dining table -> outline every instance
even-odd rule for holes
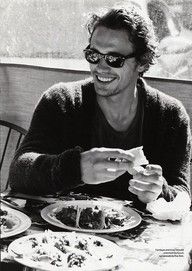
[[[120,204],[135,211],[141,219],[135,226],[128,229],[98,233],[91,232],[90,234],[106,239],[116,244],[121,248],[123,259],[119,265],[107,270],[129,271],[188,271],[192,270],[192,211],[190,211],[180,220],[173,221],[171,220],[161,220],[154,218],[150,212],[145,209],[137,209],[133,201],[122,200],[104,197],[95,197],[92,195],[71,193],[64,195],[55,195],[40,196],[28,195],[9,191],[1,194],[1,207],[9,208],[14,212],[18,211],[30,218],[31,222],[30,226],[21,232],[11,236],[7,236],[0,239],[1,265],[1,270],[13,270],[36,271],[36,269],[23,265],[15,260],[8,250],[9,245],[14,241],[24,236],[29,236],[37,233],[41,233],[50,230],[56,232],[70,232],[70,230],[61,228],[46,221],[42,216],[42,210],[48,206],[59,202],[78,201],[87,201],[109,202],[109,204]]]

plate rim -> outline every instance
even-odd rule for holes
[[[10,212],[11,210],[11,214],[14,216],[15,216],[20,219],[21,223],[13,230],[6,233],[1,233],[0,235],[0,239],[2,239],[14,236],[19,234],[25,231],[30,228],[30,227],[32,223],[31,218],[27,215],[18,210],[12,209],[6,206],[2,206],[1,208],[2,210],[6,210]],[[23,222],[24,220],[24,224]]]
[[[135,222],[122,227],[117,228],[105,229],[84,229],[68,226],[58,220],[54,219],[49,215],[48,214],[47,210],[51,209],[52,210],[59,206],[57,205],[66,205],[68,206],[76,204],[76,205],[79,203],[83,205],[83,203],[90,204],[94,204],[92,203],[99,205],[109,205],[110,208],[112,206],[111,205],[115,206],[120,206],[120,204],[116,203],[113,201],[91,200],[74,200],[72,201],[59,201],[55,203],[51,204],[47,206],[41,210],[41,216],[44,220],[50,224],[63,229],[72,231],[76,231],[84,233],[112,233],[119,232],[127,230],[134,228],[140,224],[142,220],[141,216],[134,210],[131,207],[122,205],[121,203],[121,207],[123,211],[131,213],[131,217],[132,215],[136,220]]]
[[[64,267],[52,267],[50,264],[50,268],[45,269],[41,265],[33,265],[33,263],[37,263],[36,262],[29,259],[28,260],[23,258],[17,257],[12,248],[14,246],[21,242],[22,239],[28,239],[35,236],[45,234],[45,230],[44,232],[37,233],[33,233],[33,234],[20,237],[11,242],[8,247],[8,252],[12,257],[13,255],[14,260],[23,265],[27,266],[31,268],[34,268],[38,270],[49,271],[55,270],[56,271],[62,271]],[[110,270],[116,266],[120,266],[124,256],[123,253],[119,253],[123,251],[121,247],[119,245],[112,241],[102,237],[90,234],[80,232],[76,232],[74,234],[87,236],[87,238],[92,237],[90,238],[102,240],[102,242],[112,245],[113,245],[116,250],[115,261],[118,263],[114,264],[111,264],[109,267]],[[65,234],[68,235],[72,235],[74,232],[60,231],[59,232],[51,231],[53,233],[57,235],[61,235],[61,236]],[[80,268],[77,270],[90,271],[102,271],[104,267],[100,267],[97,269],[93,268],[82,269]],[[74,270],[73,268],[69,268],[65,270],[67,271]]]

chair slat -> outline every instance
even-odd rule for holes
[[[8,129],[7,134],[5,134],[5,139],[6,137],[5,143],[3,149],[0,165],[0,171],[2,174],[3,170],[3,165],[6,164],[7,166],[5,157],[7,158],[6,154],[8,149],[10,150],[10,145],[14,152],[18,149],[18,148],[21,142],[22,138],[27,132],[25,129],[15,124],[8,122],[9,121],[0,120],[0,126],[9,128]],[[15,146],[14,145],[12,140],[11,142],[12,137],[12,133],[18,133],[18,137],[17,140],[14,140]],[[5,177],[2,176],[2,179],[7,181],[6,182],[5,185],[5,189],[7,189],[9,185],[9,184]],[[13,157],[9,157],[9,161],[12,160]],[[1,134],[4,134],[4,130],[3,128],[2,132],[3,131]],[[7,168],[6,166],[5,168]]]
[[[1,170],[3,163],[7,148],[10,136],[11,132],[11,130],[13,129],[9,128],[7,135],[5,144],[3,150],[2,159],[1,157],[0,170]]]
[[[15,150],[17,150],[20,144],[21,140],[21,139],[23,135],[22,133],[19,133],[19,138],[18,138]]]

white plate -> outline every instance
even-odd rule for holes
[[[109,233],[122,231],[130,229],[135,227],[140,224],[141,220],[141,219],[140,215],[129,207],[126,207],[121,204],[114,203],[114,202],[101,201],[81,200],[76,200],[74,201],[63,201],[52,204],[42,209],[41,214],[42,218],[49,223],[55,226],[65,229],[75,231],[87,232],[100,233]],[[83,229],[81,228],[68,226],[63,223],[57,219],[56,220],[55,214],[54,216],[55,211],[62,209],[62,207],[68,207],[71,206],[77,206],[81,208],[91,207],[100,206],[98,207],[113,209],[125,212],[129,218],[123,226],[118,226],[112,227],[108,229]]]
[[[82,233],[70,232],[59,232],[45,231],[44,233],[40,233],[22,237],[14,241],[9,245],[8,250],[11,256],[13,256],[15,261],[28,267],[43,270],[65,271],[84,270],[82,271],[108,270],[113,268],[121,264],[123,259],[123,251],[119,246],[112,242],[103,238],[92,235]],[[70,253],[80,254],[84,253],[85,257],[88,257],[89,261],[85,261],[85,265],[80,267],[69,267],[66,262],[67,256],[59,250],[55,250],[55,246],[56,241],[54,239],[50,239],[51,235],[60,238],[65,237],[69,241],[69,245],[64,246],[70,249]],[[48,243],[43,243],[51,245],[49,246],[45,245],[49,252],[47,253],[52,253],[58,252],[62,259],[64,259],[64,264],[59,266],[52,265],[48,259],[48,257],[45,257],[39,261],[39,260],[34,259],[34,248],[32,248],[32,243],[29,239],[35,238],[35,242],[39,239],[38,244],[42,243],[46,236],[50,236],[46,239],[48,240]],[[78,241],[82,240],[87,242],[88,251],[91,252],[91,257],[85,250],[77,249],[79,248],[74,249],[75,239],[76,237]],[[99,246],[94,244],[95,240]],[[16,253],[21,254],[20,256],[17,256]],[[52,255],[51,259],[53,259],[53,253]],[[62,242],[56,242],[60,244]],[[35,249],[38,250],[38,247]]]
[[[16,225],[12,228],[8,230],[4,231],[0,234],[0,238],[5,238],[9,237],[14,236],[23,232],[27,230],[31,225],[31,219],[25,214],[17,210],[14,210],[10,208],[2,206],[2,208],[1,209],[6,211],[8,212],[8,216],[15,224]]]

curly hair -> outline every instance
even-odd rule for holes
[[[87,24],[87,28],[90,36],[89,41],[90,43],[93,33],[97,27],[102,26],[110,29],[117,30],[125,30],[128,34],[129,40],[133,45],[135,50],[137,63],[144,66],[144,71],[139,75],[141,76],[149,69],[150,65],[154,64],[156,59],[158,56],[157,47],[158,45],[151,20],[142,15],[135,7],[131,7],[126,9],[124,8],[113,8],[103,15],[99,16],[100,15],[93,14]]]

